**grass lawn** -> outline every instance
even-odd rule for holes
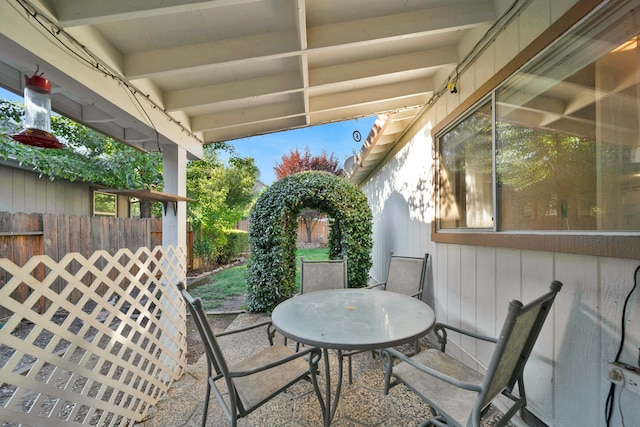
[[[221,307],[225,299],[240,296],[246,293],[246,276],[247,266],[245,264],[238,266],[226,269],[218,273],[212,274],[207,282],[195,288],[189,290],[194,297],[200,297],[203,302],[205,310],[214,310]],[[316,249],[299,249],[296,254],[296,283],[299,287],[299,281],[300,257],[304,257],[307,260],[324,260],[328,259],[328,248],[318,248]]]

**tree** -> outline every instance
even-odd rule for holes
[[[188,162],[187,171],[187,196],[196,200],[187,205],[187,216],[197,234],[194,244],[194,252],[210,263],[216,263],[219,257],[227,243],[227,230],[234,229],[236,222],[245,217],[247,211],[254,199],[254,187],[259,175],[259,170],[252,158],[231,157],[226,167],[216,151],[226,149],[225,145],[206,146],[202,160]]]
[[[23,164],[31,165],[34,170],[52,179],[64,179],[72,181],[85,181],[102,184],[108,187],[120,189],[155,189],[163,187],[162,170],[162,159],[160,153],[144,153],[77,123],[63,116],[53,115],[51,124],[53,133],[62,141],[65,147],[61,149],[43,149],[20,144],[8,136],[22,128],[21,117],[24,107],[19,103],[0,99],[0,156],[5,159],[12,158]]]
[[[339,166],[339,161],[332,153],[329,157],[324,149],[321,155],[315,156],[312,155],[308,146],[307,146],[303,155],[297,148],[290,150],[289,154],[282,156],[280,164],[275,164],[274,169],[278,180],[295,173],[312,170],[328,172],[338,176],[342,174],[342,170]]]
[[[274,166],[274,170],[279,180],[293,174],[305,171],[325,171],[337,176],[341,176],[343,172],[339,165],[338,159],[332,154],[329,157],[324,149],[321,155],[313,156],[308,146],[303,154],[296,148],[291,150],[288,155],[286,154],[282,156],[281,163]],[[325,216],[315,210],[307,209],[303,209],[300,213],[299,217],[303,222],[305,227],[308,243],[312,242],[312,234],[314,226]]]

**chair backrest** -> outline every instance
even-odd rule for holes
[[[550,291],[544,295],[524,306],[520,301],[514,300],[509,303],[509,310],[491,360],[488,366],[486,375],[474,411],[481,411],[491,400],[505,389],[511,391],[517,381],[521,378],[524,368],[551,308],[556,295],[562,287],[562,283],[554,280],[550,286]]]
[[[414,296],[420,299],[422,298],[423,286],[426,275],[428,257],[428,253],[423,257],[417,257],[395,256],[392,251],[390,259],[385,290],[400,293],[407,295]]]
[[[208,363],[208,374],[211,378],[213,369],[218,376],[224,377],[225,382],[230,398],[230,406],[235,409],[237,406],[237,400],[235,388],[228,374],[229,370],[228,365],[209,322],[201,299],[192,297],[186,289],[185,285],[181,282],[178,286],[191,316],[201,337]],[[227,413],[229,409],[225,407]]]
[[[347,260],[320,260],[306,261],[301,257],[300,284],[300,293],[308,293],[322,290],[347,288]]]

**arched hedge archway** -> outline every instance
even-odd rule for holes
[[[250,214],[249,239],[251,254],[247,272],[247,311],[252,312],[270,312],[279,303],[293,296],[295,291],[297,219],[302,209],[314,209],[324,213],[329,217],[330,229],[328,241],[330,259],[348,259],[348,287],[366,287],[371,264],[372,234],[372,213],[363,192],[345,179],[326,172],[308,171],[288,176],[276,182],[260,195]]]

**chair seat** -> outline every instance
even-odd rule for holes
[[[247,408],[255,406],[276,393],[286,385],[294,382],[301,377],[305,376],[309,370],[309,366],[307,362],[304,358],[298,358],[289,362],[267,370],[243,377],[237,377],[232,379],[244,407]],[[247,359],[231,367],[231,371],[238,371],[249,370],[284,358],[294,353],[292,350],[282,345],[274,345],[267,348]]]
[[[412,389],[417,394],[432,405],[437,412],[446,414],[460,425],[466,425],[469,418],[478,393],[462,389],[417,370],[405,362],[393,367],[393,374]],[[449,376],[464,382],[481,385],[484,377],[464,364],[436,349],[428,349],[410,358],[413,360]]]

